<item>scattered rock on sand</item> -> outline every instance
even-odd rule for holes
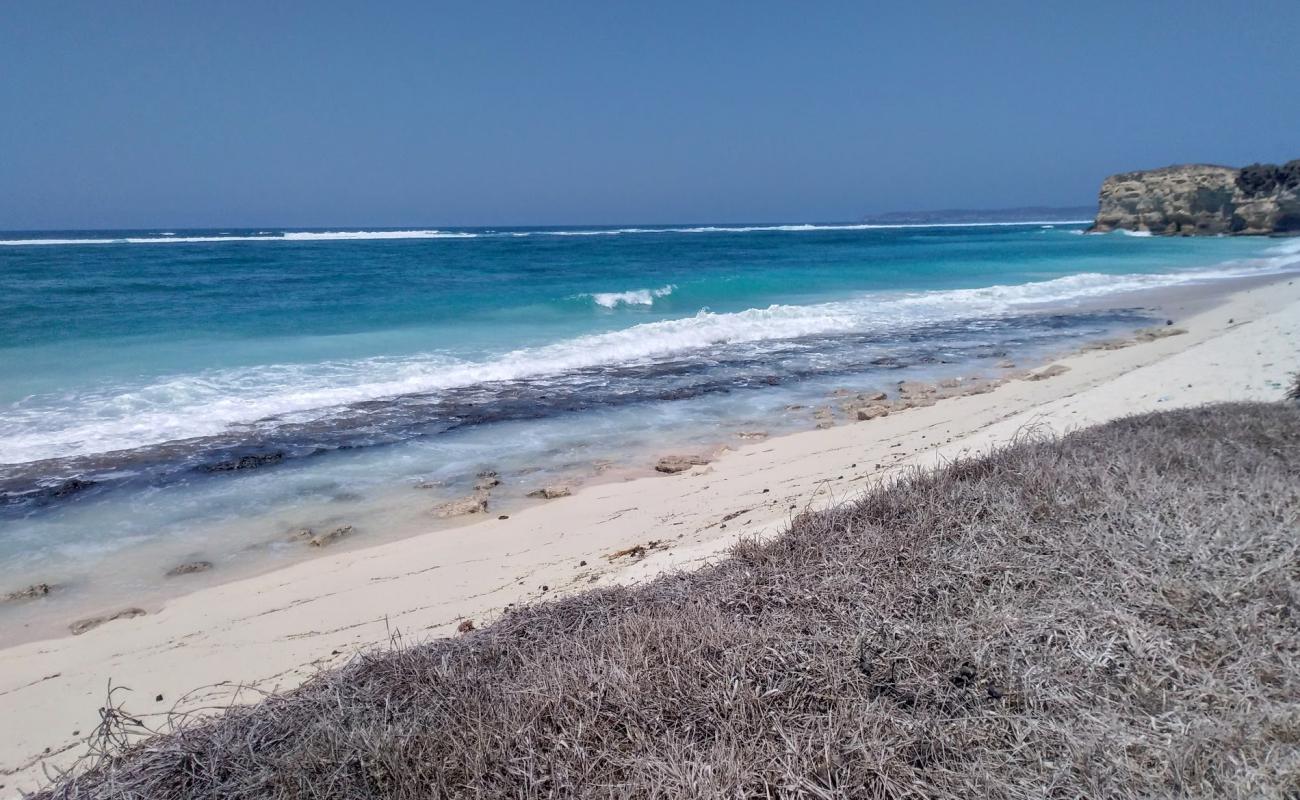
[[[1131,346],[1137,342],[1135,340],[1111,338],[1092,342],[1085,344],[1081,349],[1082,352],[1095,351],[1097,350],[1110,351],[1121,349]]]
[[[48,595],[52,590],[52,586],[47,583],[37,583],[24,588],[6,593],[0,597],[0,602],[7,603],[28,600]]]
[[[498,473],[494,471],[484,471],[477,474],[474,489],[477,491],[487,491],[501,484]]]
[[[461,635],[475,630],[475,626],[473,621],[469,619],[465,619],[458,625],[457,630]]]
[[[968,396],[982,394],[991,392],[998,384],[991,381],[982,380],[971,382],[963,387],[960,394],[964,396]]]
[[[458,499],[446,502],[435,507],[434,512],[436,516],[443,518],[486,512],[488,508],[488,498],[485,494],[478,493]]]
[[[936,401],[933,396],[909,396],[907,397],[902,397],[894,403],[893,408],[896,411],[906,410],[914,408],[928,407],[935,405]]]
[[[1135,339],[1139,342],[1150,342],[1155,340],[1172,336],[1181,335],[1187,333],[1185,329],[1174,327],[1169,327],[1173,322],[1166,322],[1167,327],[1152,327],[1141,329],[1135,332]]]
[[[708,464],[708,459],[698,455],[670,455],[660,458],[655,467],[656,471],[668,474],[683,472],[694,466]]]
[[[78,635],[111,621],[132,618],[144,615],[148,612],[138,608],[132,607],[115,612],[111,614],[83,619],[72,623],[68,628],[73,635]]]
[[[166,572],[164,577],[174,577],[202,572],[212,569],[214,565],[211,561],[199,561],[187,562],[176,566]]]
[[[922,396],[936,394],[937,388],[933,385],[928,383],[917,381],[901,381],[898,388],[900,395],[905,396]]]
[[[884,391],[863,392],[857,396],[857,399],[864,402],[879,402],[887,400],[887,395]]]
[[[605,556],[606,559],[612,561],[619,558],[628,557],[638,559],[642,558],[652,551],[658,549],[663,549],[667,546],[659,540],[651,540],[643,545],[636,545],[616,551]]]
[[[1014,369],[1016,366],[1015,362],[1005,359],[998,361],[994,366],[999,369]]]
[[[940,380],[937,384],[938,389],[954,389],[962,386],[964,381],[960,378],[947,378]]]
[[[1070,367],[1060,364],[1053,364],[1035,373],[1028,375],[1024,380],[1033,381],[1038,381],[1047,379],[1061,375],[1069,371]]]
[[[326,533],[315,536],[309,539],[308,544],[314,547],[321,547],[331,544],[352,534],[354,530],[352,525],[346,525],[335,528]]]
[[[865,421],[875,419],[881,417],[888,416],[890,410],[884,406],[876,405],[863,408],[859,408],[856,412],[856,418],[860,421]]]
[[[551,485],[529,492],[527,496],[536,498],[547,499],[547,500],[570,496],[572,492],[568,486],[556,485]]]

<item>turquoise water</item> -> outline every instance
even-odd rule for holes
[[[157,539],[202,553],[195,531],[249,517],[284,519],[298,503],[371,497],[434,475],[451,485],[475,467],[523,464],[568,468],[662,440],[665,425],[687,438],[759,421],[793,399],[814,397],[836,381],[887,382],[914,368],[984,363],[1000,354],[1046,348],[1142,322],[1140,311],[1079,305],[1119,292],[1276,271],[1295,257],[1279,241],[1081,235],[1081,224],[952,227],[732,226],[415,231],[164,231],[0,233],[0,590],[31,569],[89,573],[100,558]]]

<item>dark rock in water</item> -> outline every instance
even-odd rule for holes
[[[73,635],[78,635],[111,621],[137,617],[148,613],[142,609],[133,607],[102,616],[83,619],[72,623],[68,628]]]
[[[47,595],[51,592],[53,587],[47,583],[37,583],[15,591],[9,592],[0,597],[0,602],[6,603],[33,599]]]
[[[194,561],[178,565],[169,570],[165,574],[166,577],[173,577],[207,571],[213,568],[213,563],[208,561]]]
[[[252,469],[278,463],[284,460],[286,454],[281,451],[272,453],[248,455],[235,459],[223,461],[206,466],[206,471],[213,472],[220,472]]]
[[[1300,159],[1282,165],[1256,164],[1240,169],[1213,165],[1182,165],[1114,175],[1104,179],[1099,196],[1099,210],[1090,231],[1130,230],[1162,235],[1236,235],[1300,234]]]
[[[72,478],[53,488],[48,491],[47,497],[54,499],[61,499],[66,497],[83,491],[96,485],[96,481],[84,480],[77,478]]]

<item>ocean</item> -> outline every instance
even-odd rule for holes
[[[6,604],[0,611],[0,639],[39,622],[40,609],[62,611],[122,596],[157,596],[169,565],[201,559],[215,566],[192,586],[311,557],[290,531],[353,525],[350,547],[435,528],[434,504],[466,494],[483,471],[498,473],[491,514],[519,508],[527,492],[549,482],[577,483],[647,467],[658,454],[735,444],[737,431],[787,432],[813,427],[811,413],[838,387],[890,389],[898,380],[989,372],[1006,357],[1028,366],[1095,339],[1158,321],[1150,308],[1132,303],[1133,291],[1202,284],[1293,269],[1300,256],[1293,241],[1082,234],[1083,224],[1050,222],[982,225],[727,225],[425,230],[182,230],[0,234],[0,595],[38,581],[54,585],[50,605]]]

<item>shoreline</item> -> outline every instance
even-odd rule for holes
[[[132,687],[124,706],[147,723],[156,723],[196,686],[210,687],[185,699],[177,710],[219,707],[239,696],[290,689],[322,667],[336,666],[363,649],[388,642],[391,630],[413,639],[452,634],[466,618],[481,626],[507,607],[589,587],[645,579],[665,570],[705,564],[742,537],[778,534],[799,511],[835,504],[908,466],[927,466],[1005,442],[1027,426],[1044,425],[1057,432],[1129,413],[1227,399],[1281,398],[1281,381],[1297,367],[1300,287],[1283,275],[1235,292],[1177,323],[1189,332],[1113,351],[1095,350],[1057,359],[1070,370],[1046,381],[1009,381],[992,392],[960,397],[872,420],[742,443],[717,460],[667,477],[589,482],[576,495],[512,511],[508,520],[487,519],[385,543],[330,553],[256,576],[203,588],[168,601],[158,613],[114,621],[84,634],[21,644],[1,650],[0,711],[12,722],[0,743],[0,774],[7,790],[35,788],[43,761],[66,767],[97,720],[107,682]]]
[[[898,376],[908,380],[936,381],[979,374],[997,381],[1006,373],[989,363],[909,362],[896,374],[828,376],[812,380],[788,400],[802,405],[757,407],[708,422],[695,421],[684,430],[663,419],[626,439],[620,449],[605,441],[586,453],[573,452],[568,465],[503,457],[430,481],[422,478],[354,491],[345,480],[334,485],[335,497],[317,496],[231,518],[200,521],[184,527],[185,536],[165,533],[122,546],[94,560],[46,569],[32,565],[29,581],[6,581],[5,592],[50,589],[38,602],[17,601],[0,608],[0,649],[64,635],[72,624],[129,608],[152,614],[181,596],[272,573],[331,554],[351,552],[476,523],[496,516],[517,514],[542,502],[527,496],[530,491],[558,485],[576,492],[585,487],[656,475],[654,463],[668,452],[698,452],[710,458],[756,439],[785,436],[830,424],[852,423],[853,415],[840,391],[846,386],[894,391]],[[1214,306],[1236,291],[1276,281],[1280,275],[1271,274],[1142,289],[1027,307],[1019,316],[1127,315],[1147,318],[1153,325],[1171,315],[1178,319]],[[1090,334],[1074,334],[1069,340],[1049,345],[1029,343],[1004,353],[1020,368],[1042,366],[1087,344]],[[440,518],[430,508],[479,495],[491,501],[485,513]],[[470,493],[478,469],[502,470],[498,488]],[[308,547],[307,538],[326,536],[329,547]],[[737,395],[737,408],[766,402]],[[1134,329],[1118,325],[1106,335],[1127,336]],[[507,440],[520,430],[505,428],[492,435]],[[241,477],[242,482],[263,480],[260,472]],[[652,406],[642,413],[653,417],[661,413]],[[309,536],[297,537],[295,531],[313,531]],[[745,436],[746,431],[761,431],[761,436]]]

